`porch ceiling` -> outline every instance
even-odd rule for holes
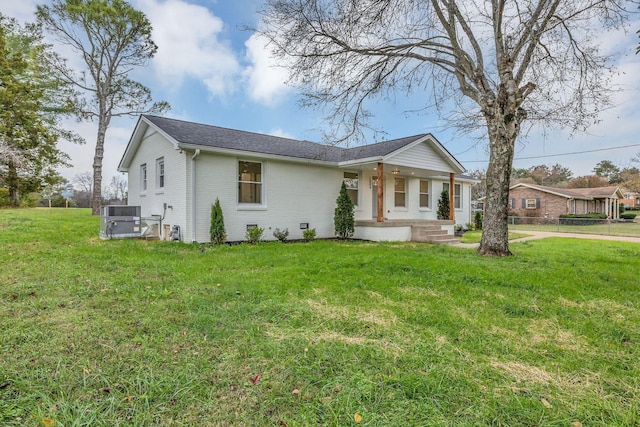
[[[448,179],[450,173],[457,173],[453,170],[447,171],[442,171],[417,168],[404,165],[397,163],[384,163],[384,171],[385,175],[391,175],[393,170],[397,169],[398,171],[397,176],[409,176],[419,178],[432,178],[439,177]],[[373,174],[377,173],[378,162],[368,162],[366,163],[346,165],[341,167],[346,170],[354,170],[370,172]]]

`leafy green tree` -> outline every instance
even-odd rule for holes
[[[78,136],[63,129],[59,122],[62,115],[70,113],[69,101],[74,94],[55,73],[45,66],[55,55],[45,43],[39,26],[33,25],[19,26],[15,20],[0,15],[0,184],[8,189],[11,205],[20,206],[20,195],[39,191],[45,185],[54,183],[59,177],[55,167],[68,165],[68,156],[57,148],[57,142],[61,137],[77,142],[82,142]]]
[[[352,201],[348,194],[346,186],[343,180],[339,194],[336,200],[336,207],[334,211],[334,227],[336,236],[343,240],[353,236],[355,223],[354,216],[354,206]]]
[[[211,207],[210,230],[210,240],[212,244],[223,244],[226,240],[226,230],[225,228],[223,214],[220,203],[217,197],[215,202]]]
[[[52,4],[37,6],[38,21],[60,42],[78,52],[87,69],[79,73],[68,70],[60,60],[51,64],[62,72],[67,82],[73,84],[86,95],[76,103],[76,112],[80,118],[96,120],[98,125],[93,168],[92,210],[95,215],[99,214],[102,186],[102,165],[105,147],[105,135],[113,117],[135,115],[150,112],[162,112],[170,108],[167,102],[152,103],[150,88],[128,78],[128,73],[137,67],[145,66],[158,50],[151,37],[152,27],[146,16],[123,0],[53,0]]]
[[[607,179],[607,181],[611,184],[619,183],[621,179],[620,176],[620,168],[611,161],[609,160],[603,160],[596,164],[593,170],[596,176],[602,177]]]
[[[448,220],[450,216],[450,202],[449,193],[447,190],[443,190],[438,201],[437,218],[440,220]]]

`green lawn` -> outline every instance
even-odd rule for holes
[[[471,230],[473,231],[468,231],[464,233],[460,240],[463,243],[480,243],[482,235],[482,230]],[[509,241],[529,236],[531,234],[519,233],[513,231],[509,231],[508,235]]]
[[[538,231],[563,232],[568,233],[593,234],[619,236],[640,237],[640,223],[636,222],[610,223],[608,224],[603,222],[602,224],[584,225],[576,225],[554,224],[543,225],[533,224],[509,224],[509,230],[522,231],[526,233],[527,230]]]
[[[268,243],[207,248],[203,254],[196,245],[128,240],[101,241],[98,237],[98,220],[85,210],[0,210],[0,426],[265,426],[356,425],[379,426],[551,426],[640,426],[640,287],[640,244],[562,239],[546,239],[511,244],[513,258],[484,258],[471,249],[425,244],[379,244],[359,242]]]

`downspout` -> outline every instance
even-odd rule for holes
[[[191,159],[191,179],[192,177],[191,187],[192,207],[191,205],[192,219],[191,229],[192,233],[192,242],[196,244],[196,159],[200,154],[200,149],[196,149]]]

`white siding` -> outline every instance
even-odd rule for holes
[[[186,155],[175,150],[172,144],[158,133],[150,133],[141,143],[131,163],[128,174],[129,192],[128,205],[141,205],[141,213],[144,218],[153,215],[164,215],[163,225],[179,225],[184,240],[187,224],[186,218],[187,212],[187,204],[185,197],[187,173],[186,168]],[[156,160],[160,158],[164,158],[165,176],[165,186],[162,190],[157,187],[156,170]],[[141,192],[140,166],[146,163],[147,169],[147,192]],[[165,211],[163,207],[164,203],[174,208]]]
[[[442,154],[431,146],[429,142],[422,142],[395,155],[385,159],[385,162],[403,166],[442,172],[455,172],[442,156]]]
[[[333,214],[344,171],[338,169],[255,158],[227,156],[203,153],[196,159],[196,186],[197,190],[196,211],[196,239],[200,242],[209,241],[209,230],[211,205],[219,198],[223,212],[228,241],[245,241],[246,225],[255,224],[264,229],[264,239],[274,240],[273,232],[276,228],[289,230],[289,239],[302,239],[302,231],[299,223],[309,223],[309,228],[315,228],[319,239],[334,237]],[[237,164],[239,160],[245,160],[262,162],[264,196],[263,205],[249,208],[237,206]]]

